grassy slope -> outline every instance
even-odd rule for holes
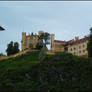
[[[15,90],[14,92],[19,92],[16,90],[21,90],[19,91],[22,92],[22,86],[24,86],[26,85],[23,85],[23,81],[24,83],[27,79],[27,72],[31,70],[32,68],[33,67],[38,64],[40,63],[38,59],[38,53],[40,52],[32,52],[30,53],[29,53],[25,55],[20,56],[15,58],[12,58],[5,60],[0,61],[0,86],[1,84],[0,88],[0,92],[12,92],[10,91]],[[25,92],[24,90],[23,92]],[[17,88],[18,87],[20,88]]]
[[[84,91],[88,92],[92,90],[91,88],[92,84],[92,63],[90,59],[86,59],[71,55],[71,54],[62,53],[58,53],[55,55],[47,55],[44,61],[40,62],[38,58],[39,52],[32,52],[25,55],[14,58],[9,59],[1,61],[0,62],[0,92],[49,92],[55,92],[53,91],[60,92],[84,92]]]

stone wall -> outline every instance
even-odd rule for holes
[[[68,46],[68,53],[71,53],[78,56],[84,56],[88,54],[87,47],[87,45],[88,41],[86,41],[84,42],[70,46]]]

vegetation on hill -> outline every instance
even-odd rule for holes
[[[88,44],[87,48],[88,52],[88,57],[92,57],[92,26],[90,29],[90,32]]]
[[[6,51],[8,56],[18,53],[20,51],[19,48],[19,44],[20,43],[16,42],[11,41],[7,46],[7,47]]]
[[[39,52],[30,52],[25,55],[19,56],[18,57],[5,60],[0,61],[0,92],[88,92],[92,91],[92,59],[87,59],[75,56],[71,54],[65,53],[57,53],[54,55],[47,55],[43,61],[40,61],[38,57],[39,57]]]
[[[46,32],[44,33],[42,33],[38,38],[38,42],[36,46],[36,50],[37,49],[41,50],[42,47],[46,47],[47,49],[46,45],[50,44],[50,34]]]

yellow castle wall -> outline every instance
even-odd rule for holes
[[[70,46],[68,46],[68,53],[72,53],[73,54],[79,56],[87,55],[88,54],[87,47],[88,40],[86,40],[86,41],[81,43]]]

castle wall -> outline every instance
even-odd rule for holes
[[[30,48],[30,44],[31,36],[27,36],[27,43],[26,48],[29,49]]]
[[[32,48],[36,48],[36,47],[38,40],[38,35],[29,35],[27,36],[25,32],[22,32],[22,51],[28,49]],[[32,45],[31,46],[31,44],[32,44]]]
[[[54,42],[54,51],[57,52],[64,52],[64,44],[60,42]]]
[[[63,42],[59,42],[55,40],[55,35],[53,34],[51,34],[51,51],[56,52],[64,52],[64,45],[67,43]]]
[[[22,50],[24,50],[25,49],[27,44],[26,41],[27,40],[26,37],[26,33],[24,32],[22,32]]]
[[[34,36],[33,39],[33,48],[37,48],[36,47],[38,40],[38,36]]]
[[[84,56],[88,54],[87,47],[88,40],[86,40],[86,41],[81,43],[69,46],[68,47],[68,53],[71,53],[78,56]]]
[[[55,46],[54,42],[55,36],[54,34],[51,34],[51,50],[54,51],[55,49],[55,47],[54,44]]]

